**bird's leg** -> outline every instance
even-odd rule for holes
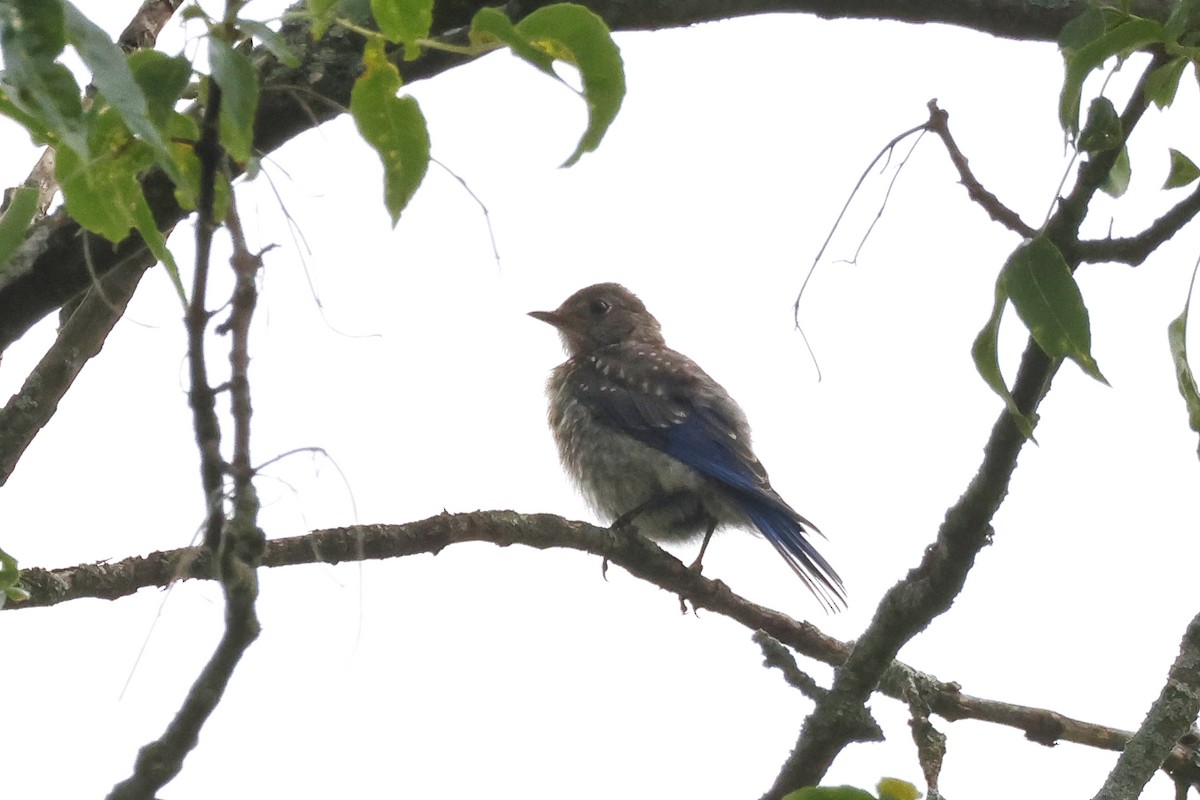
[[[708,546],[717,526],[717,519],[710,519],[700,550],[695,560],[689,567],[690,570],[695,571],[698,575],[702,570],[702,560]]]
[[[687,569],[700,576],[702,568],[702,559],[715,530],[718,524],[716,519],[710,517],[706,531],[699,553],[694,561]],[[680,610],[683,615],[688,612],[687,600],[683,594],[679,594]],[[694,603],[691,611],[696,612]]]
[[[664,508],[684,496],[685,492],[677,490],[675,491],[658,493],[616,518],[609,527],[610,530],[621,530],[632,527],[632,522],[637,516]],[[604,556],[602,560],[602,576],[606,579],[608,564],[608,557]]]
[[[620,529],[629,527],[634,519],[641,515],[655,511],[668,506],[685,496],[686,492],[679,490],[654,494],[650,498],[628,511],[622,514],[610,525],[610,529]]]

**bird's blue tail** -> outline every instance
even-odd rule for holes
[[[781,507],[756,497],[743,496],[741,504],[746,515],[783,557],[806,585],[829,611],[837,611],[846,607],[847,601],[845,589],[841,578],[807,538],[806,533],[820,533],[814,525],[789,508]]]

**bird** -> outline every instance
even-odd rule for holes
[[[659,323],[636,295],[622,285],[610,282],[592,285],[575,292],[554,311],[531,311],[528,315],[556,328],[568,358],[552,371],[546,385],[549,402],[548,419],[562,464],[595,511],[612,521],[613,528],[631,525],[651,538],[667,542],[691,541],[703,535],[696,571],[715,529],[728,526],[760,531],[828,611],[846,608],[847,596],[842,579],[810,541],[811,534],[822,535],[816,525],[794,510],[772,487],[765,469],[752,451],[750,429],[745,414],[725,389],[690,359],[666,345]]]

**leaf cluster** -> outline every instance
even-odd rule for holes
[[[1082,126],[1080,120],[1086,80],[1112,62],[1118,68],[1136,53],[1150,54],[1152,62],[1140,85],[1141,101],[1165,110],[1174,102],[1184,75],[1190,73],[1194,81],[1200,81],[1200,0],[1180,0],[1164,22],[1137,16],[1130,11],[1127,2],[1116,6],[1096,1],[1063,28],[1058,40],[1066,68],[1059,103],[1059,120],[1068,141],[1087,161],[1103,165],[1104,175],[1097,188],[1116,198],[1123,196],[1133,176],[1127,141],[1130,133],[1111,100],[1102,93],[1091,99]],[[990,387],[1003,398],[1022,434],[1031,438],[1034,421],[1019,410],[1000,370],[997,345],[1000,319],[1009,301],[1041,349],[1052,358],[1074,360],[1087,375],[1107,384],[1092,353],[1088,311],[1074,275],[1079,260],[1069,260],[1050,222],[1011,254],[998,276],[992,313],[971,349],[978,371]],[[1200,433],[1200,397],[1187,362],[1185,342],[1188,305],[1171,326],[1170,345],[1192,428]],[[1189,156],[1169,148],[1170,169],[1163,190],[1187,187],[1200,179],[1200,169]]]

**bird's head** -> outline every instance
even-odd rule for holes
[[[610,345],[627,342],[634,342],[655,345],[664,345],[659,323],[632,292],[617,283],[603,283],[584,288],[572,295],[555,311],[533,311],[529,315],[554,326],[559,332],[568,353],[573,357],[587,354]]]

